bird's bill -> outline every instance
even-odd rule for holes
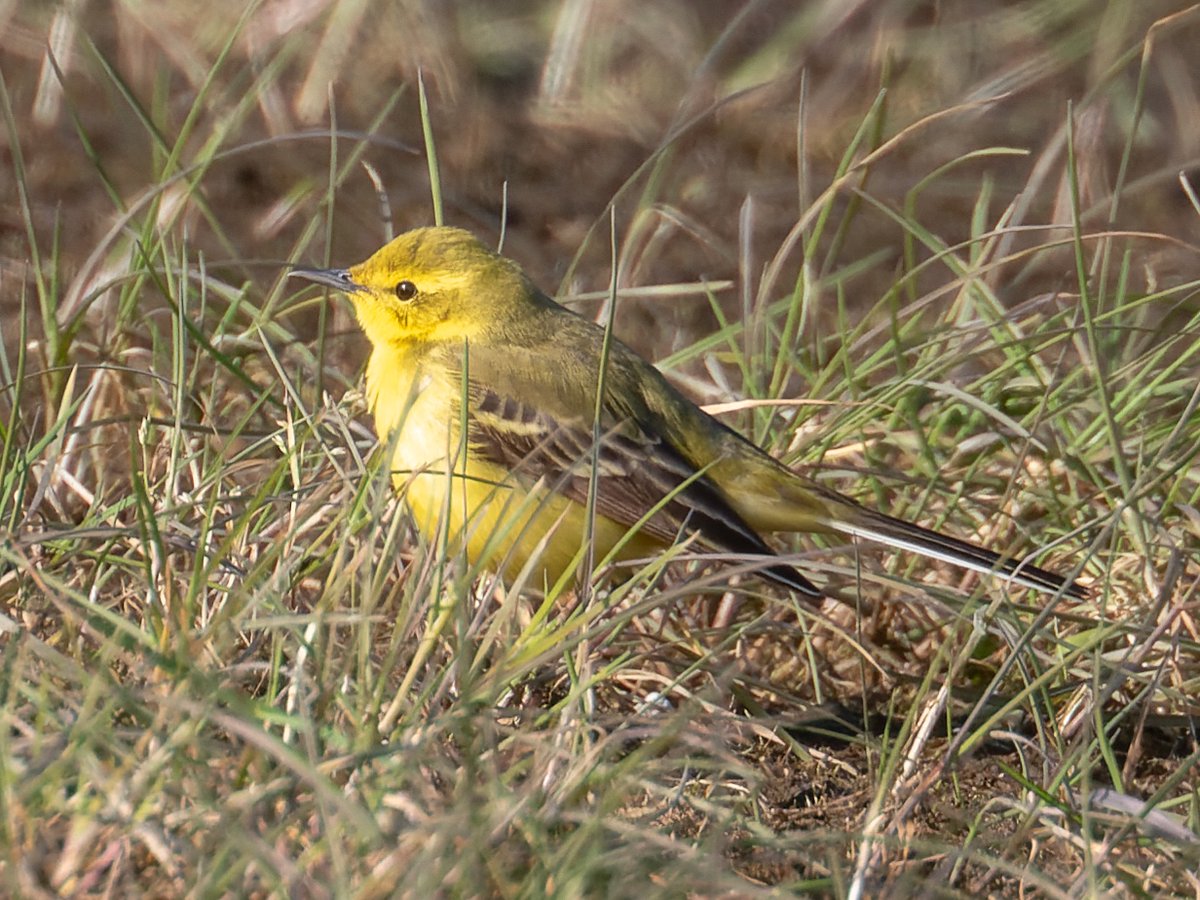
[[[347,292],[356,292],[362,290],[362,286],[354,282],[348,269],[327,269],[294,267],[287,273],[288,277],[296,277],[339,290]]]

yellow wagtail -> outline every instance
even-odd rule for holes
[[[1026,587],[1083,598],[1087,589],[1048,570],[869,509],[790,469],[691,403],[653,366],[616,339],[611,341],[602,377],[605,331],[541,293],[516,263],[488,249],[467,231],[443,226],[410,230],[350,269],[292,269],[291,274],[346,293],[373,348],[366,372],[367,397],[379,438],[392,449],[391,469],[422,533],[432,540],[443,526],[452,540],[462,540],[468,557],[513,578],[528,564],[551,584],[579,563],[582,544],[590,532],[598,561],[615,549],[618,560],[650,556],[687,534],[695,534],[702,546],[733,556],[764,557],[762,575],[815,600],[823,593],[793,566],[776,560],[764,532],[829,532],[867,539],[1004,578]],[[595,514],[588,532],[590,494]]]

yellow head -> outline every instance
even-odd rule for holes
[[[490,250],[466,230],[446,227],[425,227],[403,233],[361,263],[347,269],[294,269],[289,273],[345,292],[353,303],[356,315],[369,340],[376,346],[467,339],[512,328],[546,301],[516,264]]]

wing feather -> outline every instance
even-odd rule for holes
[[[642,521],[640,532],[669,545],[683,532],[698,532],[706,545],[731,554],[773,556],[774,552],[710,482],[670,441],[629,417],[619,417],[611,408],[604,417],[598,453],[596,513],[629,528]],[[540,479],[553,490],[582,505],[588,503],[593,459],[593,429],[591,423],[565,420],[476,382],[468,387],[472,409],[468,427],[470,450],[498,464],[529,485]],[[821,597],[820,591],[793,567],[780,563],[763,569],[770,578],[811,597]]]

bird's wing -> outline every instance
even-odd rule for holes
[[[630,528],[641,521],[640,532],[668,545],[681,533],[698,532],[705,544],[728,553],[771,556],[773,551],[696,466],[650,424],[609,406],[601,412],[599,449],[595,449],[593,424],[567,414],[551,414],[529,399],[508,395],[500,389],[471,380],[468,388],[471,410],[467,430],[471,452],[499,465],[527,484],[540,480],[551,489],[580,504],[587,504],[594,460],[597,464],[595,507],[598,514]],[[767,576],[810,597],[822,596],[819,590],[793,567],[778,562],[763,569]]]

